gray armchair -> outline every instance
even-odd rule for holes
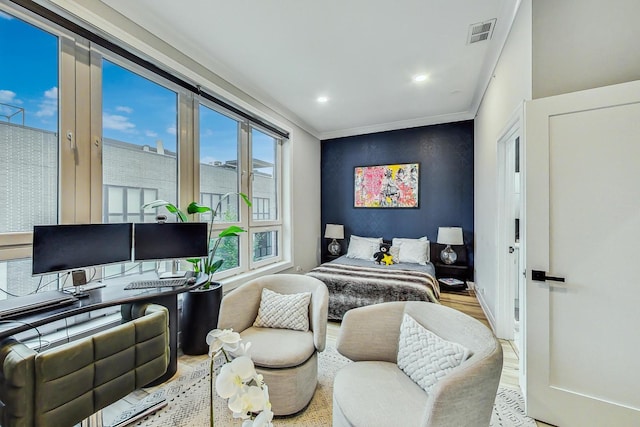
[[[273,411],[275,415],[290,415],[303,409],[311,401],[317,384],[317,353],[325,349],[328,307],[328,292],[324,283],[309,276],[290,274],[278,274],[260,277],[235,289],[223,297],[218,322],[218,329],[231,329],[240,334],[244,342],[251,342],[250,354],[257,370],[262,375],[268,387]],[[280,294],[293,294],[305,292],[312,292],[309,307],[309,331],[269,328],[252,326],[258,314],[263,287]]]
[[[3,339],[0,345],[0,425],[7,427],[70,427],[137,389],[160,377],[167,369],[169,356],[168,310],[164,307],[151,304],[127,306],[127,312],[123,311],[123,318],[130,321],[94,335],[38,353],[13,338]]]
[[[502,367],[502,347],[491,331],[478,321],[459,311],[438,304],[423,302],[391,302],[349,310],[343,319],[337,344],[337,351],[355,362],[344,367],[335,375],[333,397],[333,427],[356,426],[369,427],[393,425],[431,427],[476,427],[489,425]],[[401,325],[404,313],[409,314],[422,326],[445,340],[457,343],[472,351],[471,356],[439,380],[428,394],[397,366],[397,358]]]

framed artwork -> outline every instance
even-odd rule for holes
[[[419,163],[410,163],[408,164],[398,164],[356,167],[354,177],[354,207],[371,208],[418,208],[419,172]]]

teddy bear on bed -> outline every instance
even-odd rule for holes
[[[393,260],[390,252],[391,245],[385,243],[381,243],[378,252],[374,253],[374,261],[378,264],[383,264],[389,265],[393,264]]]

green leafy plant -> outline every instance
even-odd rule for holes
[[[207,274],[209,277],[217,271],[224,263],[224,259],[215,260],[216,253],[221,242],[225,237],[238,236],[238,233],[247,232],[243,228],[235,225],[230,226],[222,230],[218,235],[213,246],[211,245],[212,239],[213,223],[217,216],[223,200],[227,199],[231,195],[239,195],[250,208],[252,204],[247,195],[243,193],[230,192],[222,196],[214,209],[210,207],[202,205],[194,201],[187,206],[187,214],[173,204],[164,200],[156,200],[148,203],[142,206],[143,209],[148,209],[164,207],[170,213],[176,215],[179,222],[189,222],[189,215],[211,212],[211,217],[208,238],[208,256],[204,258],[197,258],[187,259],[187,261],[193,264],[194,272]],[[209,281],[201,289],[209,289]]]

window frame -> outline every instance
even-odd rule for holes
[[[103,205],[102,152],[103,147],[102,116],[102,58],[109,61],[168,89],[177,94],[176,140],[177,146],[177,202],[179,207],[184,207],[193,200],[199,200],[199,129],[197,105],[202,104],[237,121],[239,125],[238,189],[252,198],[250,175],[251,127],[277,139],[277,165],[274,169],[276,183],[278,219],[274,220],[253,219],[252,209],[239,201],[239,225],[248,231],[239,235],[240,253],[238,267],[220,273],[213,278],[219,280],[246,273],[253,273],[260,267],[274,264],[290,258],[291,243],[283,244],[284,234],[291,235],[290,227],[291,213],[283,211],[283,206],[290,208],[289,193],[285,193],[284,169],[282,146],[286,138],[259,125],[259,121],[277,128],[260,114],[254,114],[258,122],[246,118],[162,76],[69,30],[18,5],[1,3],[0,10],[58,38],[59,73],[58,78],[58,214],[57,224],[100,223],[104,221]],[[32,232],[0,233],[0,261],[31,258]],[[254,263],[251,232],[277,231],[278,256]],[[128,45],[120,32],[119,37],[110,35],[107,40],[125,48],[144,61],[159,65],[157,69],[168,68],[167,59],[152,50],[150,55],[140,50],[148,50],[139,44]],[[214,223],[214,232],[226,228],[230,223]],[[52,12],[64,14],[58,6],[50,6]],[[95,32],[93,25],[81,23],[84,28]],[[178,79],[185,79],[179,72],[170,71]],[[177,70],[188,70],[187,66],[178,65]],[[282,269],[287,267],[283,264],[275,269]],[[245,110],[239,106],[236,111]]]

